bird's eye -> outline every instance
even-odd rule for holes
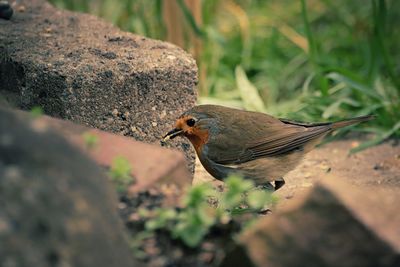
[[[187,120],[186,123],[186,124],[190,127],[194,126],[196,121],[192,118],[191,118]]]

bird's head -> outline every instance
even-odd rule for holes
[[[173,129],[166,133],[163,137],[163,143],[178,136],[183,136],[189,139],[197,151],[202,149],[200,148],[208,141],[210,133],[212,129],[215,124],[215,118],[208,113],[202,110],[202,106],[198,106],[189,110],[184,113],[176,120],[174,129]]]

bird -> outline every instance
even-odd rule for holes
[[[231,108],[217,105],[198,105],[188,110],[177,118],[174,128],[166,133],[161,139],[164,143],[179,136],[185,137],[191,142],[202,165],[214,178],[222,181],[232,174],[237,174],[254,182],[256,186],[261,186],[275,192],[285,184],[284,175],[295,168],[309,151],[313,149],[327,134],[337,129],[373,119],[374,115],[369,115],[333,122],[311,123],[294,121],[286,119],[276,118],[268,114]]]

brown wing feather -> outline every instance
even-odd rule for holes
[[[238,164],[265,157],[284,155],[301,148],[309,142],[320,137],[332,129],[329,125],[318,126],[305,128],[307,127],[289,125],[285,128],[280,125],[280,130],[269,136],[248,144],[243,148],[242,152],[235,155],[226,155],[227,157],[218,159],[217,163],[222,164]]]
[[[309,142],[321,136],[330,131],[330,127],[324,127],[326,126],[319,127],[309,128],[305,131],[295,133],[285,136],[283,136],[278,139],[271,142],[268,141],[260,144],[254,147],[250,147],[246,150],[252,151],[255,158],[261,157],[272,156],[276,156],[288,153],[292,151],[300,148],[305,145]]]

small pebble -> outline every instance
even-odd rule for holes
[[[201,253],[199,257],[201,261],[203,261],[205,263],[211,263],[214,257],[214,253],[210,252],[205,252]]]
[[[165,110],[164,109],[161,113],[160,117],[161,119],[165,118],[167,114]]]
[[[166,257],[159,257],[155,258],[151,259],[151,260],[147,265],[147,266],[152,267],[161,267],[166,266],[167,262],[167,261]]]
[[[292,193],[287,195],[286,194],[285,199],[292,199],[294,196],[294,194]]]
[[[354,141],[352,142],[351,143],[351,147],[354,148],[358,147],[360,143],[358,141]]]
[[[181,249],[177,248],[175,249],[174,249],[172,253],[172,257],[175,259],[178,259],[182,257],[183,255],[183,253]]]
[[[158,191],[156,188],[152,187],[148,189],[148,192],[150,196],[156,196],[160,195],[159,189]]]
[[[168,55],[167,58],[167,59],[171,60],[175,60],[176,58],[176,57],[172,55]]]
[[[3,220],[5,219],[0,218],[0,233],[3,233],[1,234],[8,232],[12,232],[10,231],[11,229],[10,225],[11,226],[8,222],[9,221]]]
[[[215,244],[210,242],[203,242],[201,246],[203,250],[208,251],[213,251],[215,248]]]
[[[375,170],[382,170],[383,168],[383,164],[381,163],[376,163],[373,168]]]
[[[127,206],[127,204],[122,202],[119,202],[118,205],[118,209],[125,209]]]
[[[17,12],[22,12],[20,13],[25,12],[26,8],[24,5],[20,5],[17,10],[19,11]]]
[[[136,213],[132,213],[129,217],[129,220],[128,221],[132,222],[139,221],[141,218],[139,214],[135,212]]]
[[[143,249],[147,254],[152,256],[160,254],[160,250],[157,246],[156,244],[156,240],[153,238],[151,238],[144,242]]]
[[[265,216],[269,214],[272,214],[272,210],[271,210],[267,208],[268,209],[263,209],[258,212],[258,215]]]
[[[303,184],[302,182],[302,187],[311,187],[314,185],[310,182],[304,182]]]
[[[112,115],[116,117],[117,115],[118,117],[119,111],[116,109],[115,109],[112,111]]]

